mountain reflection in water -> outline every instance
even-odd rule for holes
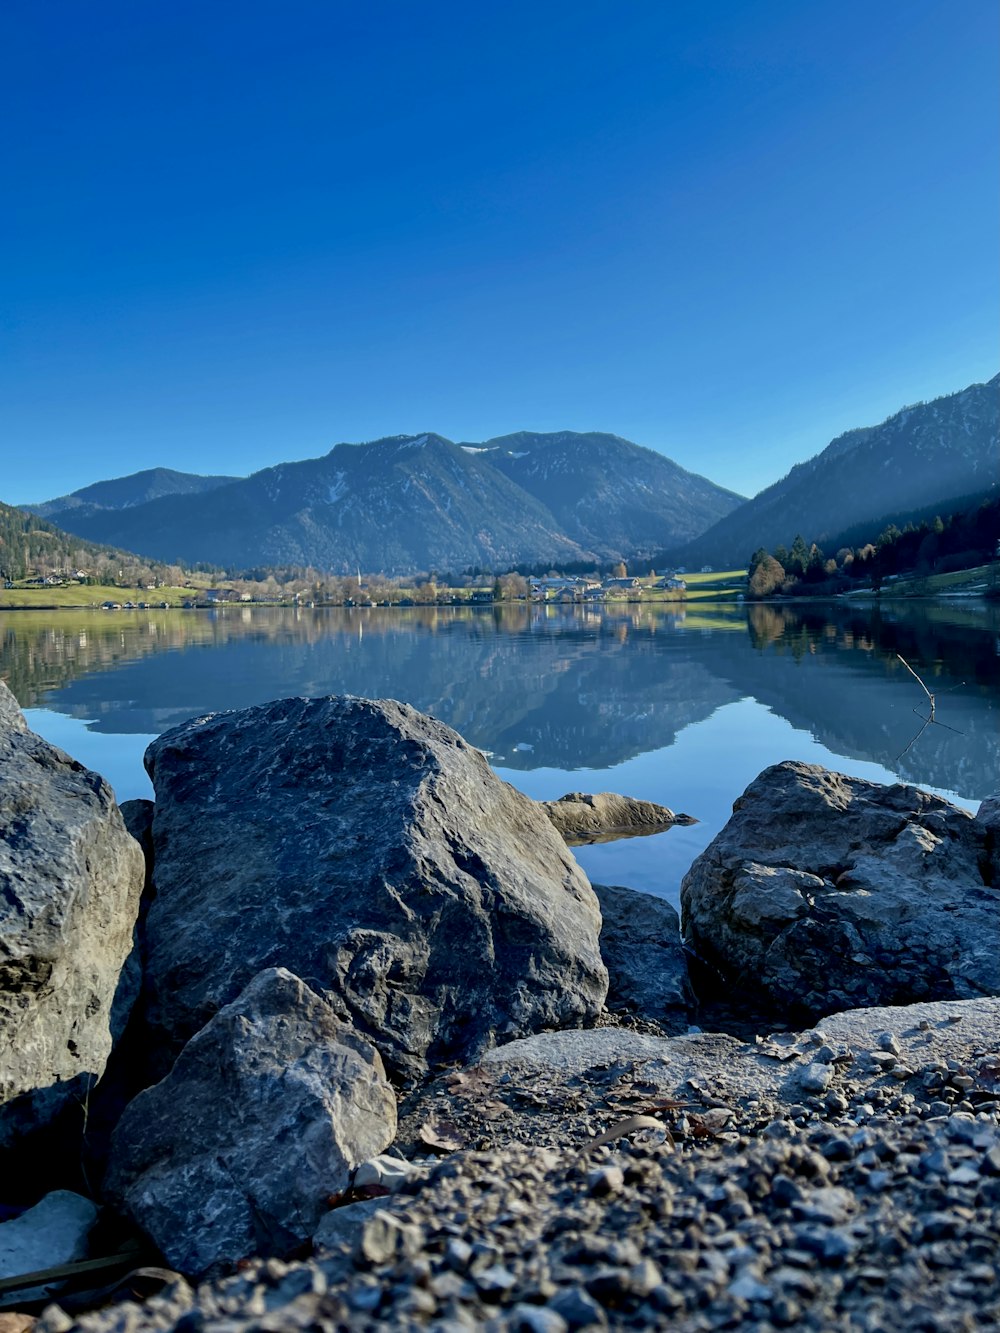
[[[109,774],[121,799],[148,791],[138,762],[147,738],[192,716],[290,695],[345,693],[402,699],[451,724],[529,795],[550,798],[575,788],[620,790],[691,812],[701,825],[619,845],[579,849],[579,858],[594,879],[611,872],[624,882],[673,894],[683,867],[723,823],[731,803],[759,768],[787,757],[806,758],[887,779],[893,775],[976,802],[996,788],[1000,762],[1000,613],[995,607],[899,603],[880,610],[839,605],[723,607],[675,614],[646,605],[318,610],[228,606],[209,612],[0,612],[0,673],[32,716],[32,725],[91,766],[87,736],[103,758],[118,743],[136,775]],[[937,699],[936,721],[907,749],[927,714],[927,699],[896,654],[917,669]]]

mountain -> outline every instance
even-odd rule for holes
[[[739,497],[677,467],[670,460],[610,435],[515,436],[482,444],[458,444],[428,432],[417,436],[397,436],[366,444],[339,444],[323,458],[279,465],[203,493],[173,494],[115,509],[84,507],[55,511],[61,524],[91,540],[108,541],[159,559],[228,566],[309,565],[334,572],[452,570],[473,566],[500,569],[518,563],[559,565],[625,558],[683,541],[740,503]]]
[[[743,498],[687,471],[660,454],[611,434],[562,432],[550,434],[522,432],[486,441],[484,458],[549,508],[569,538],[608,559],[626,552],[649,555],[662,547],[662,533],[669,530],[695,538],[714,522],[727,498],[731,509],[742,503]]]
[[[68,510],[77,511],[77,519],[103,510],[118,510],[128,508],[169,495],[197,494],[213,490],[239,479],[231,476],[205,476],[180,472],[165,468],[153,468],[124,477],[94,483],[67,495],[38,504],[20,506],[22,508],[58,523]]]
[[[852,430],[835,439],[817,456],[792,468],[788,475],[724,518],[673,555],[694,567],[706,561],[725,566],[746,564],[755,549],[791,545],[797,533],[824,548],[849,531],[866,531],[865,540],[874,540],[891,516],[897,523],[926,514],[964,507],[998,493],[1000,478],[1000,374],[987,383],[973,385],[960,392],[901,410],[880,425]]]

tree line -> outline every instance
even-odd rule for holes
[[[798,534],[789,549],[780,544],[772,553],[761,547],[753,553],[748,566],[748,596],[754,600],[779,595],[828,595],[864,585],[879,590],[887,578],[906,573],[920,577],[975,567],[997,558],[1000,539],[1000,499],[992,499],[966,511],[917,523],[907,523],[902,529],[893,524],[887,525],[874,541],[858,546],[841,546],[832,556]]]

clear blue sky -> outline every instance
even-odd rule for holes
[[[880,420],[902,405],[986,379],[998,369],[998,8],[993,0],[508,0],[492,4],[415,0],[6,0],[0,13],[0,111],[3,127],[0,300],[0,500],[36,500],[152,465],[234,474],[327,451],[336,442],[427,430],[470,440],[519,429],[601,429],[623,434],[746,494],[754,493],[847,428]]]

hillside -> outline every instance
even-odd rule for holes
[[[166,468],[152,468],[123,477],[94,483],[72,493],[38,504],[24,505],[19,507],[49,519],[59,525],[67,511],[77,511],[76,518],[103,510],[116,510],[128,508],[165,496],[195,494],[211,491],[239,479],[231,476],[204,476],[176,471]]]
[[[687,563],[745,564],[756,547],[790,546],[798,533],[824,547],[850,530],[873,540],[890,514],[897,523],[931,512],[967,505],[997,493],[1000,475],[1000,375],[985,384],[977,384],[955,394],[903,409],[877,426],[852,430],[834,440],[819,454],[794,468],[786,475],[674,554]]]
[[[104,543],[93,542],[63,530],[44,518],[0,502],[0,583],[22,579],[30,575],[42,578],[50,575],[82,573],[94,581],[113,582],[121,578],[130,581],[151,579],[169,574],[175,575],[181,571],[154,568],[143,558]]]
[[[251,565],[309,565],[334,572],[375,571],[398,574],[430,569],[503,568],[519,563],[562,565],[571,562],[625,559],[685,540],[738,504],[739,498],[648,450],[612,436],[571,435],[511,437],[478,445],[455,443],[431,433],[388,438],[364,445],[339,444],[322,458],[280,465],[201,494],[172,494],[120,509],[79,508],[59,511],[60,522],[87,538],[139,550],[150,557],[240,567]]]

